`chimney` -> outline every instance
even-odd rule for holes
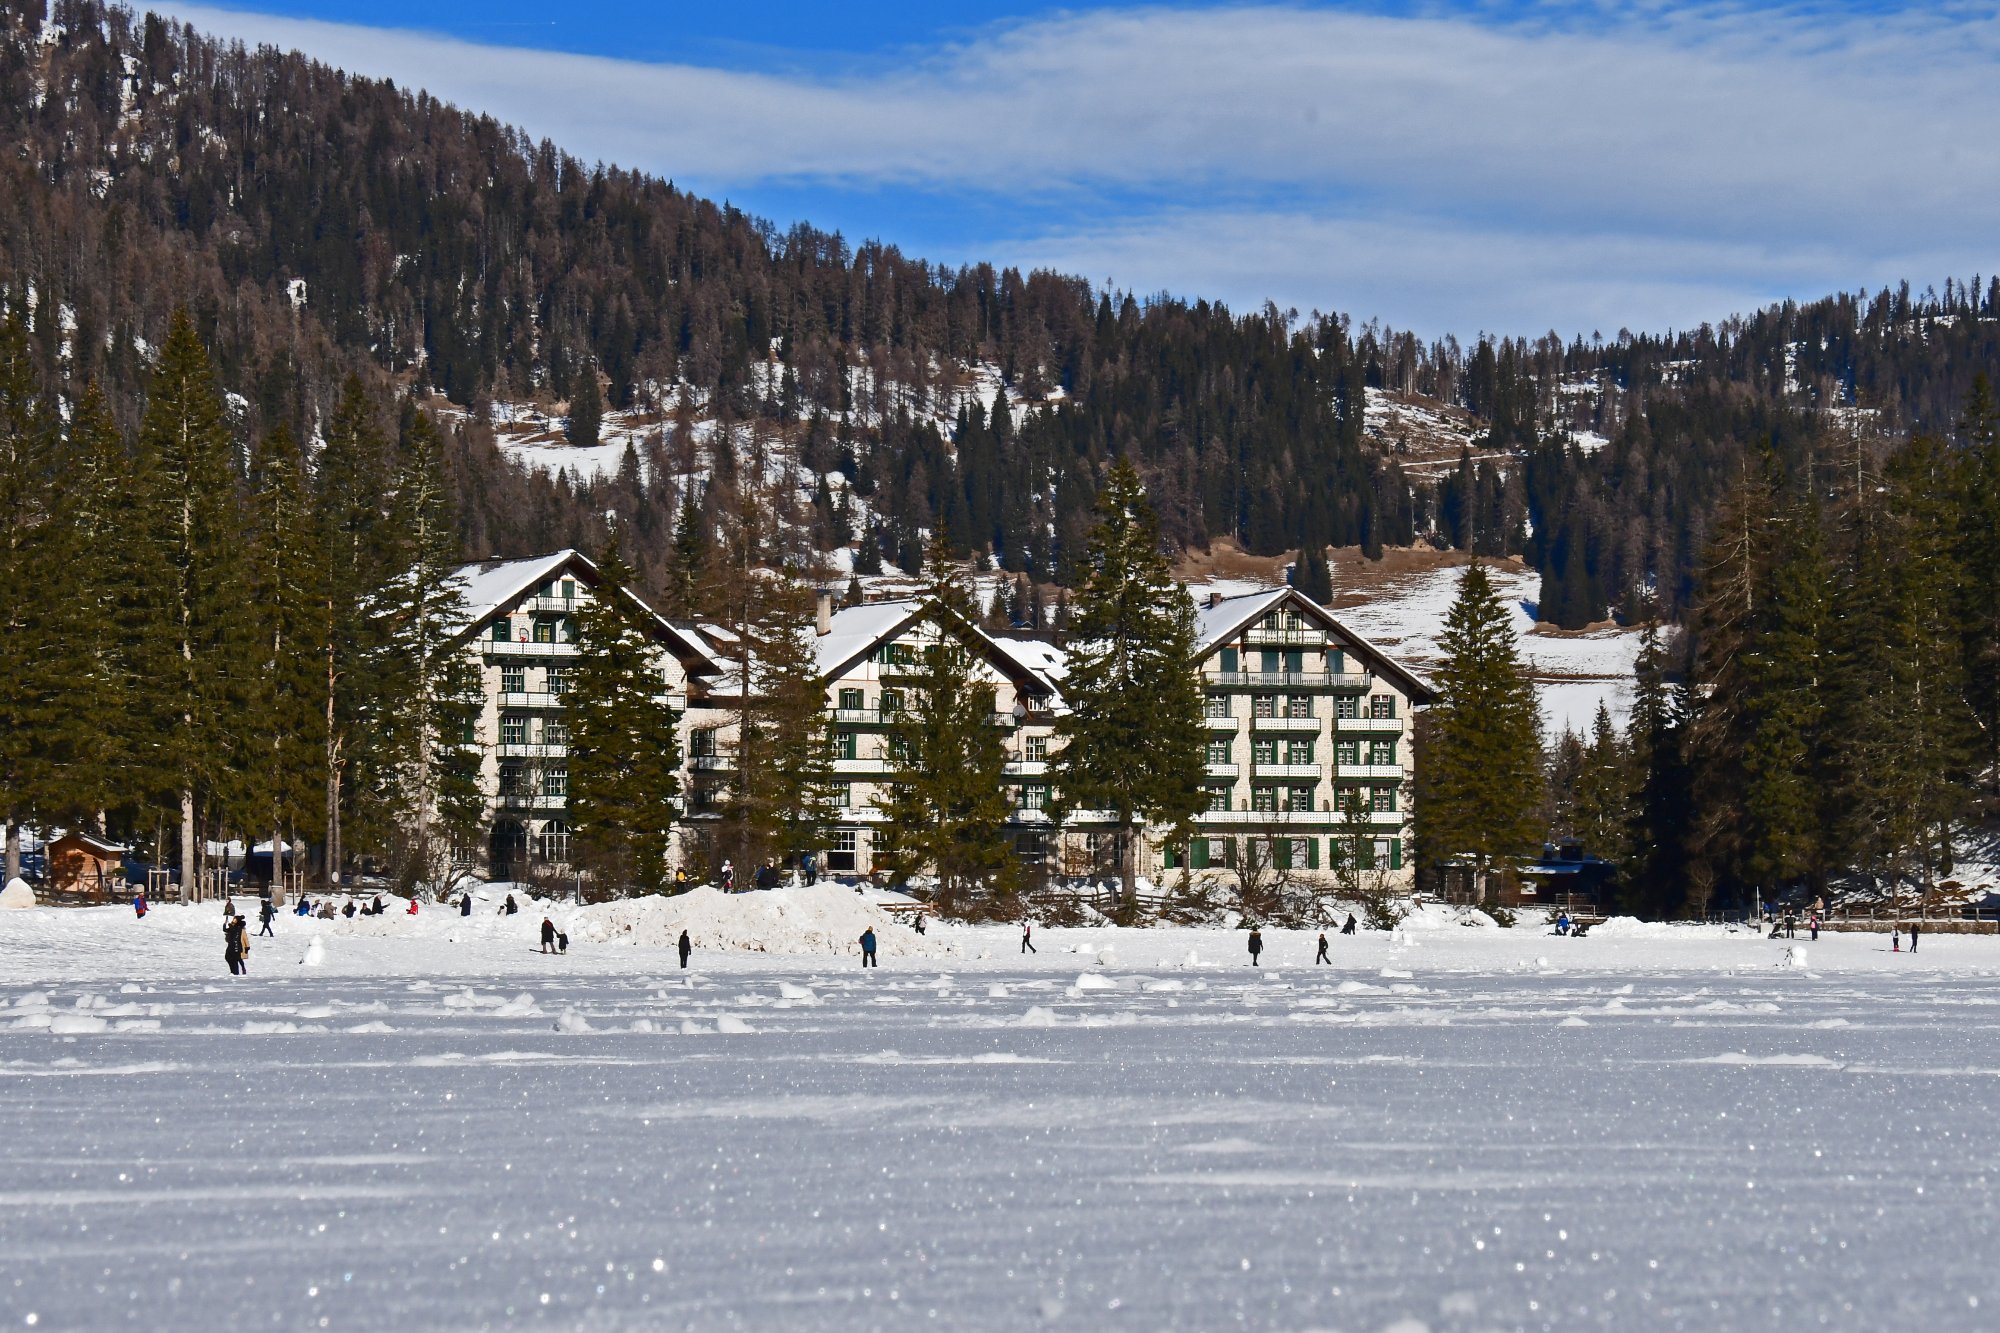
[[[830,634],[832,613],[832,593],[821,589],[816,596],[816,629],[819,636]]]
[[[1208,603],[1210,608],[1218,607],[1223,599],[1223,597],[1219,590],[1211,590]]]

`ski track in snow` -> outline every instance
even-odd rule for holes
[[[1466,930],[1431,912],[1403,932],[1332,938],[1336,966],[1312,968],[1313,934],[1267,929],[1266,968],[1249,969],[1240,931],[1043,929],[1026,959],[1010,926],[883,932],[883,966],[864,973],[851,947],[804,943],[830,914],[799,898],[793,952],[700,952],[686,974],[658,934],[592,933],[605,912],[534,904],[522,916],[277,924],[240,981],[223,972],[215,906],[0,913],[0,1327],[73,1328],[1146,1328],[1980,1329],[1991,1326],[2000,1280],[1985,1254],[1996,1220],[1984,1142],[2000,1103],[2000,938],[1928,934],[1915,957],[1872,935],[1822,935],[1805,969],[1779,967],[1787,944],[1746,932],[1609,923],[1578,941],[1537,925]],[[571,927],[571,954],[546,958],[532,946],[544,910]],[[297,962],[317,934],[324,964]]]

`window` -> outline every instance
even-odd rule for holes
[[[1360,761],[1360,742],[1351,740],[1343,740],[1336,743],[1336,763],[1342,765],[1358,765]]]
[[[1264,617],[1263,627],[1268,630],[1280,630],[1283,626],[1283,620],[1280,612],[1272,611]]]
[[[1396,755],[1397,745],[1393,740],[1378,740],[1371,743],[1369,763],[1376,765],[1394,765],[1397,761]]]
[[[500,743],[504,745],[522,745],[528,743],[528,718],[522,714],[503,714],[500,720]]]
[[[1252,762],[1259,765],[1268,765],[1277,763],[1278,743],[1275,738],[1258,738],[1253,740]]]
[[[1372,843],[1373,865],[1387,864],[1393,869],[1400,869],[1400,858],[1396,853],[1399,847],[1395,840],[1387,839],[1377,839]]]
[[[492,622],[490,636],[493,641],[500,642],[510,641],[511,635],[510,621],[508,617],[503,616]]]
[[[1336,719],[1355,719],[1359,717],[1358,700],[1352,696],[1341,696],[1336,699]]]
[[[1255,695],[1252,700],[1252,718],[1273,718],[1277,716],[1277,697],[1272,695]]]
[[[501,669],[501,691],[507,693],[521,693],[526,691],[525,668],[519,665],[504,665]]]
[[[850,808],[852,804],[852,784],[840,783],[834,785],[831,792],[832,804],[835,808],[844,809]]]
[[[716,753],[716,731],[712,728],[695,729],[690,735],[689,742],[690,755],[700,757],[713,757]]]
[[[553,595],[553,580],[545,580],[537,586],[535,596],[545,598]]]
[[[884,716],[896,715],[904,709],[904,696],[901,691],[891,690],[884,690],[881,697],[881,710]]]
[[[537,852],[539,859],[548,862],[567,863],[570,838],[570,829],[566,822],[556,819],[545,824],[537,840]]]
[[[1023,744],[1024,759],[1029,762],[1045,762],[1048,757],[1048,749],[1049,737],[1040,735],[1025,737]]]
[[[900,643],[884,644],[880,652],[880,661],[883,665],[894,666],[909,666],[914,664],[915,659],[911,646]]]
[[[1222,813],[1230,810],[1232,787],[1225,785],[1211,785],[1206,788],[1207,813]]]
[[[1276,788],[1268,787],[1253,788],[1252,801],[1252,809],[1257,812],[1276,813],[1278,806],[1278,794]]]
[[[542,796],[553,798],[566,798],[568,772],[566,767],[551,767],[544,770],[542,776]]]
[[[1288,788],[1287,810],[1296,813],[1310,813],[1314,807],[1314,786],[1309,784],[1294,784]]]
[[[1047,805],[1049,789],[1046,785],[1030,784],[1022,788],[1021,797],[1021,808],[1029,810],[1044,810]]]
[[[861,711],[864,707],[864,692],[858,688],[841,688],[838,693],[838,708],[843,711]]]
[[[523,795],[525,790],[524,778],[525,774],[524,766],[519,760],[503,760],[499,767],[499,792],[503,797]]]
[[[1206,762],[1210,764],[1228,764],[1233,762],[1231,755],[1233,744],[1230,738],[1209,739],[1206,746]]]
[[[1377,786],[1372,789],[1371,798],[1371,810],[1381,813],[1393,813],[1397,809],[1395,788],[1388,786]]]
[[[1310,739],[1292,739],[1287,742],[1285,762],[1289,764],[1310,764],[1314,762],[1314,742]]]
[[[1222,693],[1210,693],[1205,696],[1205,716],[1209,718],[1226,718],[1230,716],[1230,696]]]
[[[1365,803],[1361,788],[1354,785],[1341,785],[1335,789],[1335,809],[1343,813],[1347,811],[1351,803],[1360,802],[1365,810]]]
[[[1045,851],[1043,835],[1036,831],[1016,833],[1014,840],[1015,855],[1025,858],[1039,859],[1045,855]]]
[[[1376,694],[1371,697],[1369,717],[1373,719],[1392,719],[1396,716],[1394,695]]]
[[[552,643],[556,641],[554,620],[538,619],[533,622],[533,642],[538,643]]]
[[[576,588],[575,580],[566,577],[561,584],[561,595],[564,601],[574,601]]]
[[[858,758],[858,738],[857,733],[849,731],[840,733],[836,738],[836,758],[842,760],[854,760]]]
[[[1292,695],[1287,698],[1285,717],[1296,719],[1310,719],[1314,716],[1311,697],[1306,695]]]
[[[543,743],[551,745],[567,745],[569,741],[569,730],[566,720],[558,718],[549,718],[543,722]]]
[[[1287,607],[1284,612],[1284,628],[1291,630],[1300,630],[1305,628],[1304,621],[1300,612],[1296,607]]]
[[[856,867],[858,844],[857,831],[850,829],[833,831],[831,847],[827,857],[827,870],[835,872],[852,872]]]
[[[564,667],[549,667],[546,673],[548,693],[557,697],[567,696],[571,687],[571,673]]]

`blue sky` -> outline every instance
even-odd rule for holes
[[[1122,288],[1344,312],[1437,336],[1680,328],[1782,298],[1996,271],[2000,253],[2000,17],[1991,3],[1616,4],[1577,0],[1472,3],[1047,5],[865,0],[847,4],[436,3],[419,8],[373,0],[265,0],[254,7],[173,9],[208,32],[299,48],[356,72],[389,76],[545,135],[580,157],[641,167],[783,223],[801,219],[940,259],[1055,267]]]

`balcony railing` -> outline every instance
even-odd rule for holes
[[[1251,645],[1318,647],[1327,644],[1327,635],[1324,630],[1312,628],[1276,628],[1257,626],[1248,630],[1245,637]]]
[[[540,794],[516,793],[504,793],[497,798],[500,809],[510,811],[562,811],[567,809],[567,796],[552,796]]]
[[[1372,685],[1372,675],[1365,673],[1236,671],[1218,673],[1205,677],[1204,684],[1217,687],[1266,690],[1343,691],[1365,692]]]
[[[734,756],[712,754],[690,755],[687,761],[691,771],[728,771],[734,768]]]
[[[1313,826],[1323,829],[1343,823],[1344,817],[1337,812],[1329,810],[1305,811],[1210,811],[1197,814],[1194,821],[1198,827],[1233,826]],[[1399,828],[1403,817],[1395,812],[1374,812],[1369,813],[1370,826],[1381,829]]]
[[[1382,780],[1391,779],[1401,781],[1406,775],[1401,764],[1347,763],[1337,763],[1336,768],[1336,777],[1344,778]]]
[[[1324,776],[1324,768],[1314,763],[1271,762],[1267,763],[1254,763],[1252,777],[1263,778],[1318,780]]]
[[[888,762],[880,758],[838,758],[833,761],[832,768],[836,776],[886,776],[892,771]]]
[[[1210,730],[1221,731],[1236,731],[1240,725],[1240,719],[1231,713],[1221,715],[1206,715],[1204,721],[1206,728]]]
[[[1335,725],[1338,732],[1346,734],[1377,735],[1401,735],[1404,725],[1402,718],[1335,718]]]
[[[1003,774],[1012,777],[1045,777],[1048,770],[1047,760],[1027,760],[1011,760],[1004,765]]]
[[[518,610],[529,613],[575,614],[578,604],[577,599],[554,596],[534,596],[524,599]]]
[[[565,743],[523,743],[502,741],[497,748],[499,756],[503,758],[531,758],[535,759],[566,758],[569,754],[569,746]]]
[[[479,643],[484,654],[491,657],[556,658],[572,658],[577,655],[578,646],[573,643],[526,642],[482,639]]]
[[[498,706],[503,710],[545,710],[562,708],[566,696],[547,692],[523,692],[503,691],[498,696]]]
[[[1229,762],[1209,762],[1205,764],[1205,774],[1209,777],[1234,779],[1240,776],[1240,768],[1234,761]]]
[[[899,714],[898,710],[885,711],[880,708],[835,708],[834,713],[834,720],[838,723],[865,725],[886,725],[895,721]]]
[[[1290,717],[1252,717],[1252,730],[1268,732],[1316,734],[1322,730],[1324,724],[1322,719],[1311,717],[1300,718]]]

